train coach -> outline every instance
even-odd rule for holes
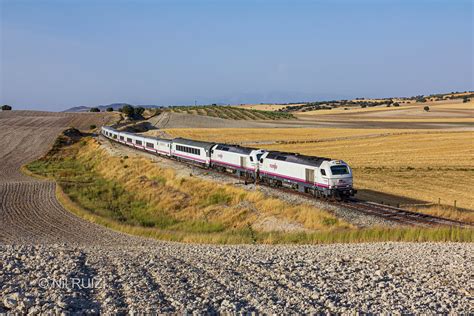
[[[132,133],[118,131],[109,127],[102,127],[102,133],[103,135],[116,141],[129,146],[140,149],[166,156],[171,156],[171,145],[172,141],[170,140],[151,137],[139,135]]]
[[[191,140],[182,138],[176,138],[172,140],[171,155],[178,160],[185,161],[201,165],[206,167],[210,167],[211,157],[211,149],[217,144],[213,143],[200,141]]]

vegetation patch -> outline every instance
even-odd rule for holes
[[[282,120],[295,119],[294,114],[274,111],[267,111],[243,108],[235,106],[222,106],[212,105],[210,106],[179,106],[169,107],[170,111],[178,113],[183,113],[201,115],[233,120]]]
[[[344,228],[350,229],[351,225],[336,219],[333,215],[306,205],[290,205],[277,199],[269,198],[258,192],[250,192],[228,185],[217,186],[213,183],[192,177],[177,177],[173,170],[159,168],[148,159],[135,157],[111,157],[94,139],[87,137],[76,141],[58,141],[58,145],[44,157],[27,165],[28,171],[41,176],[55,179],[68,199],[97,218],[106,219],[118,225],[159,230],[161,235],[179,233],[192,239],[189,234],[220,235],[219,239],[245,240],[247,235],[247,222],[254,222],[262,216],[275,216],[285,221],[294,222],[309,230],[332,230]],[[201,236],[198,240],[207,240]]]

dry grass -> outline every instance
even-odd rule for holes
[[[229,234],[235,231],[246,231],[248,224],[268,217],[275,218],[299,230],[316,231],[323,230],[350,229],[351,225],[339,220],[332,215],[308,205],[290,205],[278,199],[266,197],[261,192],[251,192],[229,185],[216,186],[214,182],[207,181],[189,176],[177,176],[174,170],[161,168],[147,158],[139,157],[126,158],[111,156],[95,140],[89,139],[66,148],[57,153],[28,165],[29,170],[45,176],[53,177],[58,181],[71,199],[97,216],[112,219],[129,225],[155,227],[162,230],[196,234],[217,233]]]
[[[56,194],[59,202],[67,209],[82,218],[89,221],[123,233],[162,240],[192,243],[233,244],[252,243],[275,244],[309,244],[342,243],[376,242],[385,241],[434,242],[473,242],[474,238],[473,230],[453,228],[434,228],[430,229],[416,228],[407,228],[391,229],[378,227],[367,229],[347,229],[332,231],[304,232],[296,233],[271,232],[233,231],[222,233],[211,233],[205,234],[175,231],[169,231],[146,227],[125,225],[111,219],[98,216],[74,203],[58,184]]]
[[[382,106],[362,108],[352,107],[347,107],[347,110],[340,108],[329,110],[316,110],[312,111],[295,113],[295,116],[301,119],[308,120],[314,118],[329,120],[356,120],[371,121],[394,122],[430,122],[434,123],[439,122],[445,122],[449,123],[456,122],[463,123],[470,122],[474,122],[474,99],[467,103],[463,103],[462,99],[452,99],[454,100],[431,101],[424,103],[401,104],[397,107],[392,106],[390,107]],[[430,112],[424,111],[424,106],[430,106]]]
[[[452,100],[441,102],[435,102],[435,107],[438,108],[443,109],[447,109],[474,110],[474,99],[469,100],[471,101],[465,103],[460,100]]]
[[[361,189],[368,189],[429,202],[437,202],[440,197],[444,203],[452,204],[455,199],[460,207],[474,210],[474,202],[472,198],[472,185],[474,181],[474,132],[449,132],[427,133],[392,135],[363,139],[343,140],[327,143],[305,144],[271,145],[265,147],[273,149],[292,151],[313,155],[327,156],[345,160],[354,168],[356,186]]]
[[[165,210],[172,213],[177,220],[192,220],[216,222],[222,224],[227,227],[242,228],[249,222],[255,221],[258,217],[270,215],[300,224],[307,229],[328,229],[324,219],[335,219],[332,215],[308,206],[291,206],[277,199],[269,198],[258,192],[249,193],[245,190],[228,185],[216,186],[214,182],[207,181],[191,177],[178,177],[173,170],[160,168],[147,158],[139,157],[130,158],[124,161],[117,157],[108,156],[97,142],[89,141],[85,149],[81,149],[78,158],[87,160],[94,159],[95,170],[106,179],[117,181],[122,184],[124,188],[135,194],[139,199],[144,200],[151,204],[153,208]],[[340,222],[335,226],[347,227],[345,223]],[[124,168],[125,163],[128,167]]]
[[[434,205],[418,206],[412,206],[408,205],[407,209],[420,212],[420,211],[424,213],[440,217],[444,217],[449,218],[460,221],[467,222],[474,224],[474,210],[468,210],[456,208],[453,206],[442,205],[432,204]]]
[[[231,143],[288,142],[320,141],[367,136],[371,136],[405,133],[413,133],[417,130],[397,129],[350,129],[328,128],[276,128],[272,129],[252,128],[235,128],[219,129],[219,132],[211,128],[191,128],[187,129],[167,129],[165,132],[173,137],[182,137],[200,140]]]
[[[407,106],[403,106],[397,107],[388,107],[384,106],[370,107],[363,108],[357,107],[351,107],[347,106],[348,110],[344,110],[344,108],[339,108],[330,110],[326,109],[322,110],[316,110],[304,112],[299,112],[295,114],[298,117],[318,116],[320,115],[343,114],[351,114],[371,112],[398,111],[396,110],[414,108],[414,105]]]
[[[274,104],[245,104],[243,105],[236,105],[236,107],[247,109],[259,110],[266,111],[277,111],[281,109],[286,107],[288,105]],[[300,104],[292,104],[295,105],[302,105]]]

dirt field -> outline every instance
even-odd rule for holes
[[[212,128],[187,128],[165,129],[164,131],[172,137],[184,137],[199,140],[203,140],[219,142],[245,144],[249,145],[266,144],[303,142],[309,142],[309,143],[335,140],[372,137],[387,135],[414,133],[423,132],[418,130],[392,129],[361,129],[339,128],[286,128],[283,127],[279,128],[271,128],[267,129],[257,128],[229,128],[217,133]]]
[[[391,107],[381,106],[365,108],[348,108],[348,110],[340,109],[310,111],[296,114],[297,117],[306,121],[311,120],[338,121],[342,120],[353,121],[361,121],[400,122],[445,122],[474,123],[474,99],[467,103],[463,103],[462,99],[456,99],[454,100],[449,100],[421,103],[414,103],[407,105],[403,104],[398,107]],[[430,106],[430,111],[424,111],[424,106]]]
[[[444,120],[432,122],[428,121],[414,122],[407,123],[399,120],[392,121],[371,119],[357,120],[349,120],[344,117],[338,117],[326,118],[326,116],[297,116],[300,118],[296,120],[260,121],[230,120],[206,116],[177,113],[165,113],[154,117],[149,120],[150,124],[156,128],[166,129],[181,128],[211,128],[216,129],[239,128],[342,128],[365,129],[446,129],[474,129],[474,123],[460,121],[448,122]],[[157,134],[151,131],[151,135],[159,135],[159,132],[155,131]]]
[[[69,126],[88,129],[91,124],[109,123],[114,119],[104,115],[72,114],[26,111],[13,111],[11,112],[0,112],[0,138],[2,146],[0,152],[0,204],[0,240],[4,242],[20,242],[24,240],[39,242],[53,242],[62,241],[90,243],[95,241],[97,234],[102,234],[113,242],[114,234],[100,227],[85,222],[73,216],[58,203],[55,197],[55,183],[48,181],[42,181],[26,176],[20,172],[20,167],[25,163],[45,153],[53,143],[59,133],[65,128]]]
[[[286,105],[272,104],[245,104],[241,105],[234,105],[237,107],[241,107],[241,108],[258,110],[269,111],[276,111],[278,110],[286,107]],[[299,104],[293,104],[296,105],[301,105]]]

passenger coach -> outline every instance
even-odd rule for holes
[[[175,138],[172,142],[171,151],[171,155],[178,160],[182,160],[199,164],[209,167],[211,159],[211,150],[215,145],[215,143],[197,141],[181,138]]]

